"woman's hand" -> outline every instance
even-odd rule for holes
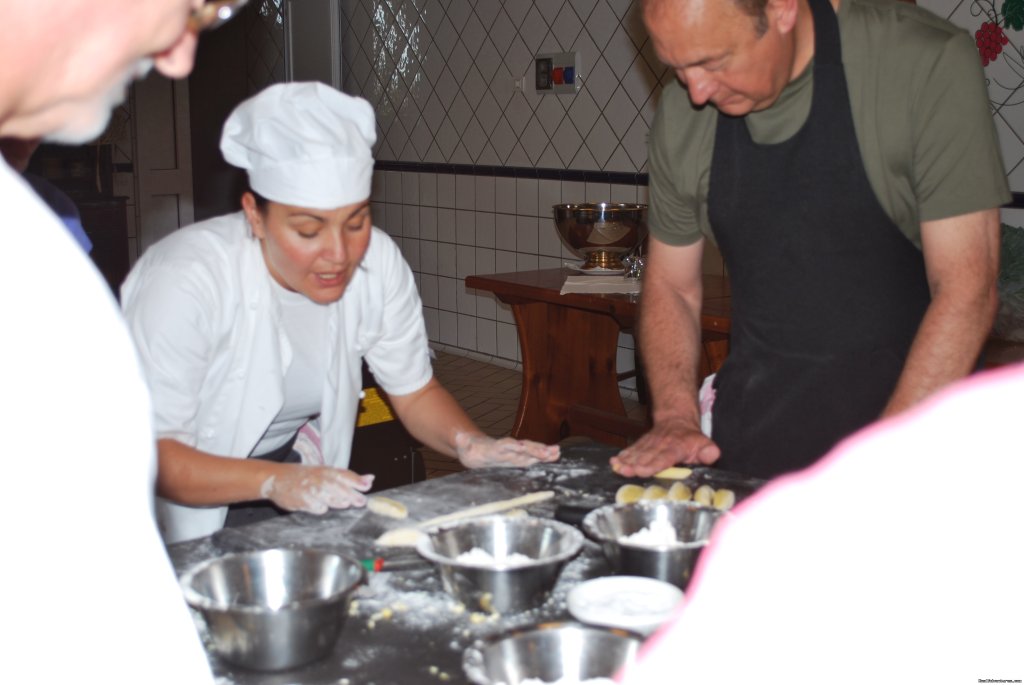
[[[260,490],[261,495],[283,509],[290,511],[300,511],[320,515],[332,509],[366,506],[366,498],[362,493],[370,489],[374,478],[373,474],[360,476],[351,471],[325,466],[289,464],[288,468],[264,480]]]
[[[495,439],[485,435],[460,432],[455,435],[456,453],[462,464],[469,468],[497,466],[508,466],[523,467],[538,462],[553,462],[560,458],[560,449],[558,445],[545,445],[537,442],[507,438]]]

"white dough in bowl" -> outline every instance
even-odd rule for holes
[[[511,566],[520,566],[535,563],[536,559],[520,553],[512,553],[497,557],[493,555],[488,551],[478,547],[471,548],[471,550],[461,553],[454,559],[459,562],[484,567]]]
[[[658,519],[651,522],[647,527],[643,528],[632,534],[621,536],[618,542],[649,547],[659,547],[679,544],[678,533],[670,521],[662,519]]]

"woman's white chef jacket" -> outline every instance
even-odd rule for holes
[[[122,288],[122,305],[136,343],[153,399],[157,438],[171,438],[211,454],[242,458],[250,454],[283,405],[283,382],[292,355],[259,241],[253,237],[243,212],[218,217],[181,229],[149,248],[132,270]],[[393,240],[381,230],[374,227],[368,249],[339,302],[328,305],[328,362],[319,423],[325,463],[339,467],[348,466],[361,386],[361,360],[364,356],[379,385],[390,394],[403,395],[423,388],[432,374],[420,299],[410,270]],[[158,518],[167,543],[204,536],[222,528],[227,507],[187,507],[158,499]]]

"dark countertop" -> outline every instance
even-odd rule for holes
[[[210,657],[219,684],[258,685],[376,685],[442,682],[467,683],[461,664],[463,650],[476,640],[546,621],[569,619],[565,597],[570,588],[583,580],[611,573],[596,543],[586,540],[580,554],[566,565],[549,599],[540,607],[518,614],[495,616],[474,612],[469,606],[460,612],[456,600],[445,592],[433,567],[368,574],[368,582],[357,590],[350,613],[332,656],[306,667],[279,673],[252,673]],[[406,527],[417,521],[488,502],[507,499],[540,490],[555,490],[555,498],[527,507],[531,515],[552,517],[558,504],[576,503],[594,507],[613,501],[616,490],[624,483],[646,481],[619,477],[608,468],[608,460],[619,449],[596,444],[564,445],[560,462],[521,469],[482,469],[463,472],[385,491],[387,496],[407,504],[409,520],[391,521],[362,509],[333,511],[323,516],[294,514],[242,528],[226,529],[209,537],[170,546],[169,553],[179,575],[191,565],[228,552],[279,547],[311,547],[334,550],[358,559],[378,556],[409,558],[415,550],[374,550],[373,541],[385,528]],[[703,483],[734,489],[738,500],[751,493],[758,482],[712,469],[698,468],[687,482],[693,487]]]

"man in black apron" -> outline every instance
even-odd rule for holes
[[[969,370],[992,323],[998,239],[998,201],[982,210],[921,224],[921,250],[904,235],[879,202],[865,169],[852,114],[835,7],[826,0],[768,0],[753,16],[730,0],[647,0],[644,16],[659,56],[674,69],[694,106],[713,105],[711,156],[703,207],[725,261],[732,289],[731,353],[714,381],[711,440],[701,434],[694,373],[698,348],[702,241],[679,245],[661,242],[655,223],[645,280],[639,340],[652,385],[654,429],[611,462],[622,475],[648,475],[675,463],[703,463],[766,478],[809,465],[843,438],[886,413],[897,412]],[[752,138],[745,114],[771,109],[787,84],[804,75],[813,58],[810,104],[804,123],[787,139],[762,145]],[[652,210],[659,202],[658,164],[651,163]],[[1005,180],[992,197],[1006,195]]]

